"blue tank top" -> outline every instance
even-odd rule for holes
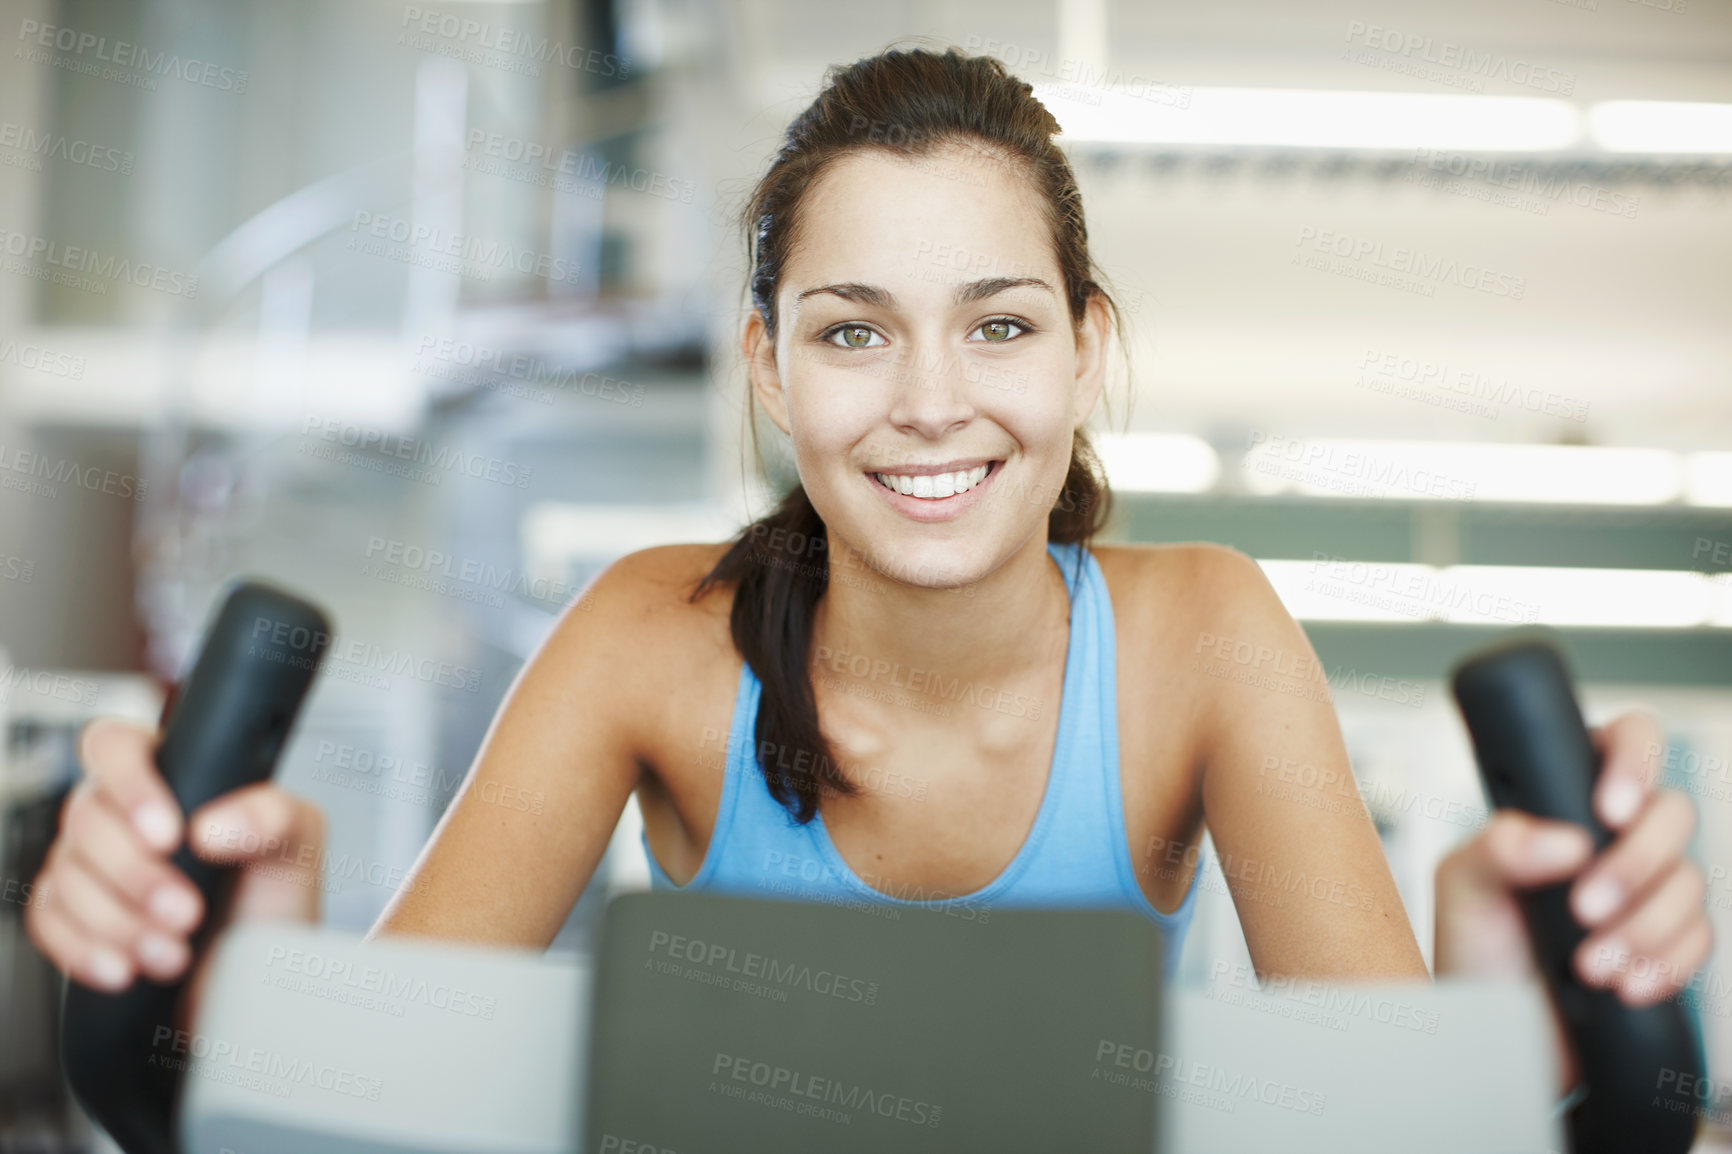
[[[999,877],[970,894],[935,901],[868,884],[845,862],[826,831],[821,814],[803,827],[773,798],[753,750],[761,684],[747,663],[743,663],[728,740],[719,809],[705,858],[686,887],[675,886],[644,843],[654,889],[680,889],[842,905],[893,918],[897,906],[921,906],[972,919],[985,919],[993,907],[1124,907],[1150,918],[1164,934],[1165,973],[1172,976],[1194,909],[1200,866],[1177,910],[1169,914],[1155,909],[1139,886],[1127,843],[1119,774],[1114,620],[1108,590],[1096,559],[1079,546],[1048,544],[1048,551],[1063,572],[1070,599],[1070,630],[1055,746],[1043,800],[1025,842]]]

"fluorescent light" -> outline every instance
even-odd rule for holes
[[[1600,149],[1617,152],[1671,153],[1732,153],[1732,104],[1647,101],[1609,101],[1596,104],[1588,112],[1589,134]]]
[[[1429,621],[1506,627],[1535,624],[1563,627],[1687,628],[1732,626],[1732,583],[1685,571],[1461,565],[1443,567],[1379,562],[1268,560],[1258,562],[1290,613],[1302,620],[1377,622]]]
[[[1694,574],[1701,580],[1710,586],[1716,606],[1708,623],[1715,626],[1732,628],[1732,573],[1720,573],[1718,574]]]
[[[1181,144],[1257,147],[1331,148],[1352,150],[1553,151],[1588,145],[1610,152],[1732,154],[1732,103],[1618,100],[1595,103],[1585,113],[1570,101],[1545,98],[1335,90],[1159,87],[1136,93],[1119,86],[1042,84],[1033,91],[1059,121],[1066,141],[1125,144]]]
[[[1033,91],[1060,123],[1065,141],[1136,144],[1192,144],[1386,150],[1539,151],[1575,147],[1583,137],[1582,115],[1573,103],[1555,99],[1388,92],[1219,88],[1159,89],[1143,97],[1105,86],[1037,85]]]
[[[1243,461],[1244,483],[1254,492],[1268,494],[1288,492],[1325,497],[1420,499],[1588,504],[1654,504],[1676,500],[1684,486],[1684,467],[1679,453],[1653,449],[1492,443],[1289,438],[1257,431]]]
[[[1392,599],[1386,594],[1389,588],[1409,589],[1436,575],[1435,567],[1415,564],[1278,560],[1257,561],[1290,614],[1300,620],[1399,623],[1429,620],[1433,614],[1427,605],[1406,599]]]
[[[1219,456],[1208,443],[1194,436],[1174,434],[1127,433],[1098,435],[1094,443],[1112,489],[1126,492],[1202,492],[1212,488],[1220,474]]]
[[[1543,625],[1666,628],[1686,628],[1715,624],[1719,607],[1717,590],[1698,573],[1680,571],[1460,565],[1442,569],[1442,580],[1474,591],[1479,604],[1445,616],[1445,620],[1486,624],[1503,623],[1510,614],[1500,606],[1531,607],[1534,621]]]
[[[1687,480],[1686,485],[1687,499],[1692,504],[1708,506],[1732,506],[1732,452],[1697,452],[1689,455],[1686,461]]]

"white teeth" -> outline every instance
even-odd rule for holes
[[[965,492],[981,482],[988,471],[988,466],[982,465],[968,471],[931,475],[898,475],[875,473],[875,478],[887,487],[903,494],[925,499],[941,499]]]

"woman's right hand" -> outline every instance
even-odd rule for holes
[[[261,918],[317,922],[325,820],[317,807],[268,783],[245,787],[215,799],[186,819],[153,761],[159,733],[127,722],[102,718],[84,728],[78,751],[84,774],[62,808],[59,832],[32,887],[24,919],[29,937],[57,967],[75,981],[109,992],[125,989],[140,975],[162,982],[180,979],[191,961],[189,938],[208,914],[198,890],[168,859],[188,837],[193,855],[208,862],[241,866],[226,920]]]

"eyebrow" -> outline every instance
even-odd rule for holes
[[[881,287],[855,282],[844,282],[818,286],[801,292],[795,299],[795,312],[811,296],[826,294],[884,309],[895,307],[895,295]],[[954,295],[955,304],[960,306],[976,302],[1015,288],[1032,287],[1054,292],[1053,286],[1041,278],[1025,277],[991,277],[977,280],[959,285]]]

